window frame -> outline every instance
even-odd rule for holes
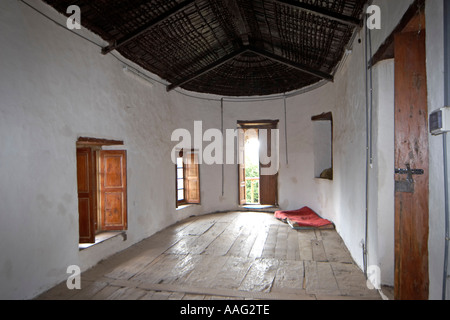
[[[110,146],[124,146],[123,141],[92,138],[81,137],[76,141],[77,167],[77,186],[78,192],[77,197],[80,202],[79,183],[79,177],[78,150],[89,150],[89,165],[87,169],[89,173],[88,181],[90,190],[92,204],[89,209],[88,216],[85,216],[86,212],[78,210],[79,219],[86,223],[87,220],[89,224],[89,236],[82,235],[79,229],[79,245],[84,244],[93,244],[97,242],[97,236],[103,233],[112,231],[116,232],[125,232],[128,228],[127,178],[127,151],[121,148],[107,149],[103,149],[103,147]],[[116,156],[121,158],[122,185],[121,188],[122,197],[121,223],[116,225],[107,225],[106,221],[102,218],[104,209],[102,206],[102,190],[106,190],[102,183],[101,163],[102,155],[112,155],[116,152]],[[115,190],[117,194],[120,191]]]
[[[334,125],[333,116],[332,112],[326,112],[319,115],[314,116],[310,119],[315,123],[320,122],[325,122],[329,123],[330,133],[330,148],[328,151],[330,155],[330,159],[328,159],[330,162],[331,168],[319,168],[322,174],[328,170],[329,176],[323,177],[316,172],[314,174],[316,179],[327,180],[334,181]],[[315,166],[317,166],[317,159],[315,159]],[[315,157],[317,157],[316,150],[315,152]],[[317,171],[316,168],[313,170]]]
[[[237,127],[239,131],[238,136],[238,143],[237,150],[239,159],[238,168],[238,201],[240,206],[247,206],[245,184],[245,163],[241,163],[245,158],[244,136],[246,130],[254,129],[257,130],[259,135],[260,130],[268,130],[267,140],[266,143],[267,153],[272,154],[276,148],[271,145],[271,130],[277,130],[279,125],[279,120],[237,120]],[[275,207],[278,207],[279,191],[279,183],[278,181],[279,175],[278,171],[276,174],[270,176],[266,175],[261,175],[261,168],[265,167],[268,165],[263,165],[260,157],[259,171],[260,169],[259,182],[259,205],[267,205]],[[259,136],[258,138],[261,147],[261,137]],[[276,156],[279,162],[279,152]]]
[[[185,185],[185,174],[184,155],[183,150],[181,150],[177,152],[177,154],[175,168],[175,190],[176,204],[177,208],[180,206],[187,204],[186,202]],[[179,191],[183,189],[183,195],[182,199],[179,199]],[[182,180],[183,187],[180,190],[179,185],[179,180]],[[180,178],[178,173],[181,168],[182,172],[182,177]],[[178,162],[180,158],[181,160],[181,167],[180,167]]]

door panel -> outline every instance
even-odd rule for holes
[[[261,174],[264,168],[271,168],[272,165],[276,165],[271,162],[264,164],[260,161],[260,205],[269,205],[276,206],[278,201],[277,196],[278,185],[277,187],[278,177],[278,173],[273,175],[269,175]],[[272,146],[272,129],[276,129],[276,125],[272,125],[265,128],[259,130],[260,150],[260,159],[271,158],[272,154],[276,150],[276,146]]]
[[[185,198],[188,204],[200,204],[200,187],[199,166],[198,155],[192,152],[187,154],[187,160],[185,166]]]
[[[95,227],[96,205],[96,192],[95,167],[94,154],[90,148],[77,148],[77,175],[78,197],[79,223],[79,243],[95,243]]]
[[[245,205],[246,203],[246,183],[245,179],[246,175],[245,170],[245,130],[243,129],[239,129],[238,132],[238,164],[239,186],[239,201],[240,205]]]
[[[420,33],[416,32],[400,33],[395,36],[395,164],[397,171],[395,178],[396,182],[395,205],[395,299],[411,300],[428,299],[428,218],[429,214],[428,209],[429,194],[428,183],[428,155],[427,90],[425,55],[425,31]],[[423,169],[423,174],[418,173],[417,169]]]
[[[126,230],[127,226],[127,185],[126,174],[127,170],[126,161],[126,151],[121,150],[115,151],[109,151],[102,150],[100,153],[100,192],[101,198],[100,205],[101,227],[102,230]]]

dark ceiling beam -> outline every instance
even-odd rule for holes
[[[219,59],[207,66],[199,70],[192,73],[188,76],[177,81],[172,83],[173,84],[168,85],[166,89],[168,92],[174,90],[174,89],[183,85],[217,68],[231,60],[236,57],[247,51],[247,47],[241,47],[241,48]]]
[[[248,45],[249,41],[250,29],[247,22],[242,15],[238,4],[236,0],[224,0],[224,3],[227,9],[228,9],[233,20],[236,25],[239,38],[240,38],[243,45]]]
[[[337,13],[316,5],[311,5],[303,2],[299,2],[294,0],[271,0],[274,2],[279,4],[284,5],[297,9],[301,10],[317,15],[339,22],[348,25],[357,27],[362,25],[362,21],[356,18]]]
[[[124,45],[130,41],[143,34],[152,28],[162,23],[171,17],[180,12],[184,10],[196,1],[194,0],[186,0],[179,4],[178,4],[160,16],[139,28],[133,32],[124,36],[108,46],[102,48],[102,53],[107,54],[112,51]]]
[[[252,52],[259,55],[274,61],[293,68],[303,72],[317,77],[325,80],[333,82],[335,78],[331,75],[314,69],[308,66],[294,62],[278,55],[269,52],[263,49],[258,48],[253,46],[248,47],[248,51]]]
[[[211,71],[219,67],[245,52],[251,52],[269,59],[276,62],[287,66],[322,79],[333,82],[335,78],[330,74],[319,71],[307,66],[291,61],[287,59],[254,46],[244,46],[239,49],[219,59],[207,66],[199,70],[194,72],[187,76],[167,86],[166,90],[169,92]]]

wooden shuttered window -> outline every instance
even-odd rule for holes
[[[99,150],[95,148],[87,147],[79,147],[77,150],[77,174],[78,196],[79,218],[79,243],[95,243],[95,234],[102,231],[122,231],[127,229],[127,164],[126,151],[122,150]]]
[[[91,243],[95,242],[96,200],[95,160],[95,155],[91,148],[77,148],[77,174],[78,196],[79,220],[79,243]]]
[[[198,156],[195,151],[185,151],[181,150],[179,154],[177,161],[176,170],[176,182],[177,206],[188,204],[200,204],[200,177]]]
[[[127,180],[126,173],[127,169],[126,162],[126,151],[122,150],[107,151],[103,150],[100,153],[100,215],[100,229],[106,231],[118,231],[127,229]]]
[[[185,163],[185,194],[186,202],[190,204],[200,204],[200,185],[199,172],[198,155],[193,152],[188,152],[186,156],[187,160]]]

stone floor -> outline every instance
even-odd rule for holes
[[[377,290],[368,290],[363,273],[354,263],[342,240],[334,230],[295,231],[286,224],[275,219],[272,214],[260,212],[230,212],[190,218],[163,231],[102,262],[92,269],[82,274],[82,290],[68,290],[65,282],[38,297],[37,299],[92,300],[116,299],[121,300],[132,299],[160,300],[167,299],[184,300],[213,299],[257,299],[278,300],[359,299],[380,300],[381,296]]]

